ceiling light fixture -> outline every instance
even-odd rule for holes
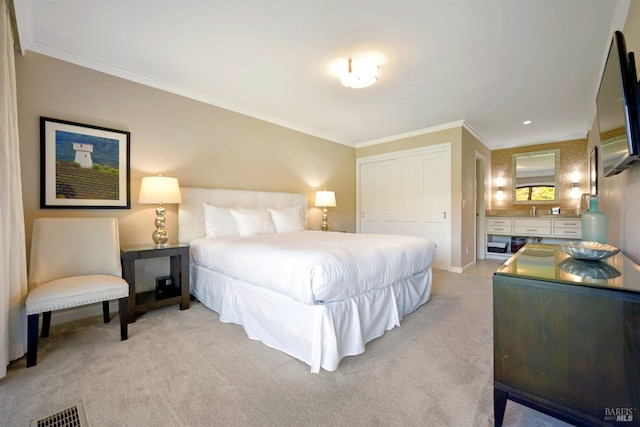
[[[523,121],[523,125],[528,125],[532,123],[532,121],[530,120],[525,120],[527,121]]]
[[[348,69],[341,75],[341,83],[345,86],[351,88],[364,88],[371,85],[377,81],[377,72],[378,66],[374,60],[370,59],[353,59],[349,58],[348,63]]]

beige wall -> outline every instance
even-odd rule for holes
[[[640,164],[636,163],[625,171],[612,177],[602,177],[602,164],[598,165],[599,170],[598,191],[600,200],[599,207],[608,215],[608,242],[617,247],[621,248],[622,252],[637,263],[640,263],[640,222],[638,218],[640,211]],[[640,54],[640,2],[632,1],[630,5],[625,25],[622,31],[625,37],[627,50],[636,54],[637,59]],[[599,132],[597,120],[595,120],[589,136],[588,146],[590,152],[592,148],[599,145]],[[636,59],[637,70],[640,62]]]
[[[449,142],[453,144],[460,141],[461,137],[461,128],[458,126],[451,128],[423,134],[378,144],[356,148],[356,158],[360,158],[396,152],[445,143]]]
[[[512,158],[513,154],[555,149],[560,148],[560,199],[558,204],[540,204],[536,205],[538,209],[549,209],[553,206],[559,206],[562,211],[574,212],[581,202],[572,198],[571,177],[574,170],[580,171],[580,186],[581,192],[588,193],[588,158],[587,139],[579,139],[552,143],[542,144],[506,149],[495,150],[491,152],[492,175],[491,179],[492,187],[492,195],[491,209],[496,210],[530,210],[533,205],[512,204]],[[502,201],[496,200],[496,179],[501,176],[505,178],[504,197]]]
[[[330,208],[329,218],[332,228],[355,232],[355,149],[301,133],[190,99],[30,52],[16,58],[21,167],[27,247],[29,251],[33,218],[49,216],[114,216],[119,218],[121,246],[151,244],[151,234],[154,229],[155,206],[137,204],[140,181],[143,176],[161,174],[178,178],[181,185],[207,187],[307,193],[309,197],[309,229],[320,229],[321,211],[313,206],[316,189],[335,190],[338,207]],[[131,185],[131,209],[40,209],[40,147],[39,116],[49,117],[127,131],[131,131],[130,163]],[[137,290],[153,290],[156,277],[168,274],[168,263],[161,258],[136,262]],[[171,241],[177,240],[177,205],[167,205],[167,229]]]
[[[451,168],[452,172],[451,193],[452,210],[451,215],[451,265],[453,270],[457,271],[473,263],[475,252],[474,248],[475,230],[475,152],[479,150],[488,160],[490,156],[490,150],[462,126],[457,126],[451,128],[370,146],[356,148],[356,158],[367,157],[445,143],[451,143]],[[465,209],[461,208],[463,198],[465,202]],[[487,167],[487,176],[491,168]]]
[[[488,149],[462,127],[454,128],[377,145],[355,149],[301,133],[183,97],[34,53],[29,52],[16,58],[23,195],[27,238],[29,244],[33,218],[47,216],[115,216],[119,218],[122,246],[149,243],[153,228],[154,206],[137,204],[140,180],[144,176],[159,174],[178,177],[181,185],[273,191],[303,192],[310,196],[310,228],[319,228],[321,212],[312,206],[316,189],[330,189],[336,192],[338,207],[329,209],[331,228],[355,231],[355,158],[449,142],[452,146],[452,266],[460,268],[473,261],[473,191],[475,178],[469,165],[477,148],[489,157]],[[39,209],[40,145],[39,116],[44,116],[122,130],[131,131],[131,209]],[[167,230],[173,239],[177,238],[177,205],[167,205]],[[464,218],[461,203],[463,193],[467,203]],[[149,274],[154,273],[154,266],[149,266]]]
[[[461,209],[461,267],[471,266],[476,258],[476,226],[483,230],[483,224],[476,224],[477,218],[476,214],[482,204],[478,198],[483,199],[486,207],[488,203],[488,195],[482,190],[489,187],[489,183],[491,167],[491,151],[463,126],[462,130],[461,189],[461,202],[460,206],[465,205]],[[476,179],[476,158],[484,159],[484,175],[482,183],[477,183],[481,178]],[[484,258],[484,253],[479,254]]]
[[[29,240],[33,218],[45,216],[117,216],[120,221],[122,246],[148,243],[153,230],[154,206],[137,204],[140,181],[143,176],[159,174],[177,177],[183,186],[193,186],[307,193],[310,201],[310,228],[319,229],[321,212],[313,206],[316,188],[335,190],[338,207],[330,209],[330,220],[333,228],[355,231],[355,149],[288,129],[183,97],[44,56],[29,52],[16,58],[23,195],[27,236]],[[131,210],[101,210],[39,209],[40,142],[39,116],[44,116],[122,130],[131,131]],[[177,205],[167,205],[167,227],[170,237],[177,240]]]

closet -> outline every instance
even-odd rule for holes
[[[448,270],[451,266],[451,144],[447,143],[415,149],[361,158],[357,159],[357,232],[364,233],[396,234],[422,236],[435,241],[437,245],[437,257],[433,267]]]

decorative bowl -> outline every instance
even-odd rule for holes
[[[613,246],[596,242],[587,242],[565,241],[560,243],[560,249],[575,259],[584,260],[601,260],[606,259],[618,253],[621,250]]]

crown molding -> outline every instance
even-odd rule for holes
[[[358,143],[354,146],[357,148],[360,148],[368,146],[380,144],[421,135],[428,134],[444,130],[460,127],[465,123],[462,119],[457,121],[451,122],[440,125],[430,127],[408,132],[377,139]]]

